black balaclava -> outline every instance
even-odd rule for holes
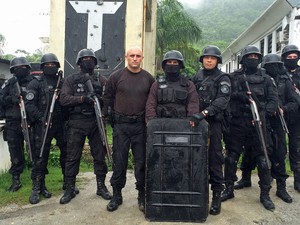
[[[170,81],[178,81],[180,77],[180,71],[181,67],[182,67],[180,63],[178,64],[180,65],[171,65],[165,64],[164,69],[164,71],[166,75],[166,79]]]
[[[273,76],[273,78],[283,74],[286,72],[283,66],[283,64],[279,63],[267,63],[269,64],[265,64],[264,68],[266,69],[266,73],[270,75],[272,78]]]
[[[81,59],[80,66],[81,70],[83,73],[87,73],[92,74],[95,67],[96,66],[95,61],[94,59],[84,60]]]
[[[252,74],[256,72],[257,70],[257,68],[259,64],[259,59],[253,58],[249,58],[245,57],[243,60],[242,64],[245,69],[245,73],[248,74]]]
[[[285,57],[284,62],[285,67],[289,70],[289,71],[294,70],[298,67],[298,62],[299,58],[293,59],[286,59]]]
[[[51,75],[49,76],[54,75],[56,75],[58,71],[58,67],[57,66],[53,67],[54,66],[48,67],[49,66],[44,66],[43,69],[43,74],[46,75]]]
[[[16,67],[18,68],[14,68],[14,73],[18,80],[23,80],[29,73],[29,69],[27,66],[26,68],[20,67]]]

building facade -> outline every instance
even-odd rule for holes
[[[270,53],[281,54],[281,50],[288,44],[293,44],[300,47],[300,0],[276,0],[257,20],[252,23],[248,29],[244,31],[241,35],[228,46],[222,54],[223,59],[222,70],[225,72],[232,72],[240,67],[239,62],[241,51],[246,45],[254,45],[258,47],[263,55],[269,54]]]

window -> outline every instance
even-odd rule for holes
[[[264,50],[265,42],[263,38],[260,42],[260,51],[263,56],[264,54]]]
[[[268,46],[267,53],[272,53],[272,34],[270,34],[270,36],[269,34],[267,38],[268,42],[267,44],[268,44],[267,48]]]

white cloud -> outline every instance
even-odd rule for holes
[[[32,53],[43,46],[42,42],[37,38],[49,35],[50,20],[48,15],[50,6],[50,0],[11,0],[0,6],[0,18],[1,24],[0,29],[0,33],[5,36],[6,40],[6,44],[3,49],[5,54],[13,53],[18,49],[25,50]]]

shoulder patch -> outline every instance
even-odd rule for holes
[[[220,89],[222,93],[227,94],[228,94],[230,89],[229,86],[225,85],[221,86],[221,89]]]
[[[221,93],[225,94],[229,94],[230,90],[230,84],[228,82],[224,81],[219,84],[221,85],[220,88]]]

